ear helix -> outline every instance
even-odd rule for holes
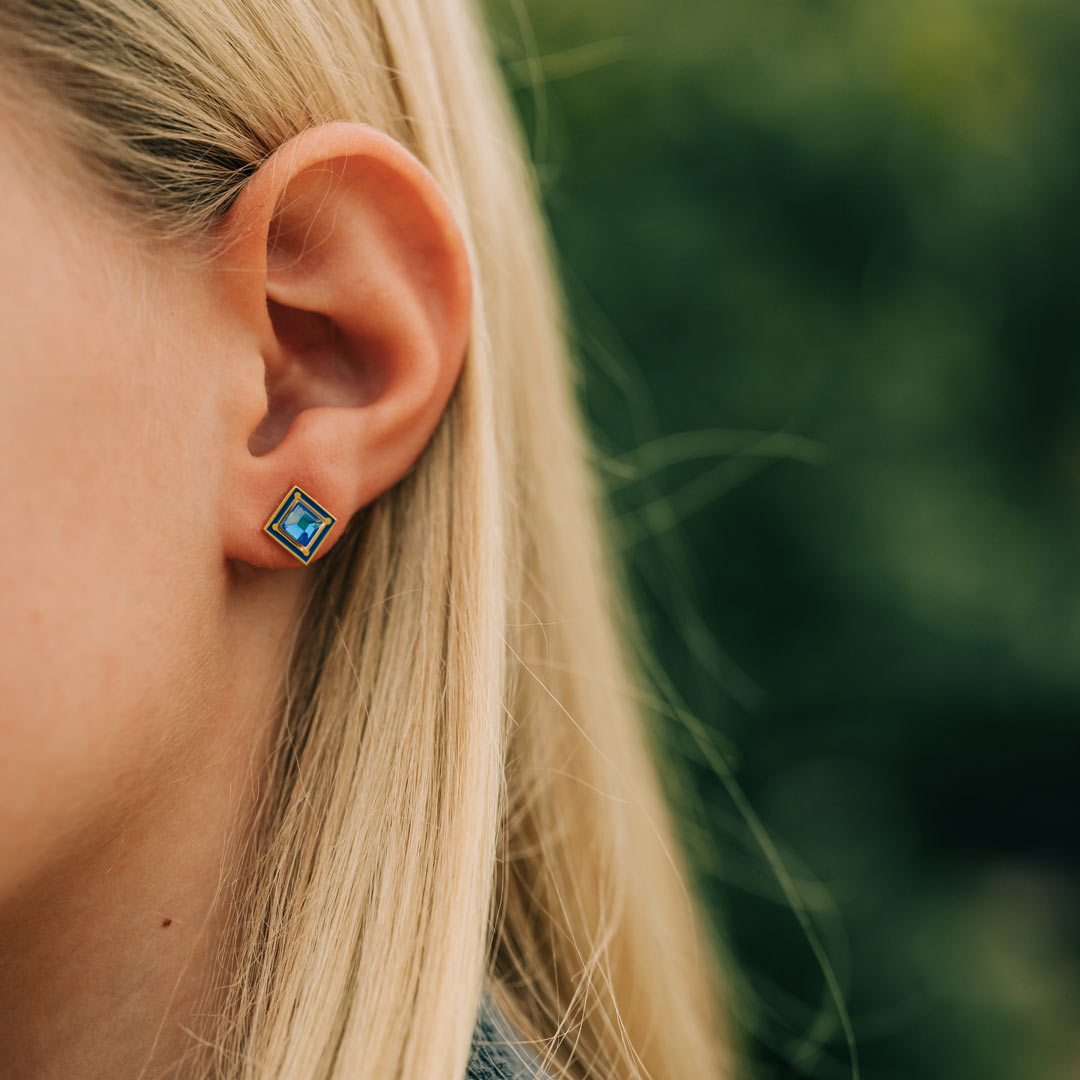
[[[277,543],[304,564],[309,563],[335,524],[336,519],[310,495],[297,486],[293,486],[264,525],[263,530]]]

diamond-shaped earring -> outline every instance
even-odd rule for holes
[[[314,499],[295,485],[284,498],[264,526],[264,531],[280,545],[305,564],[309,563],[337,520]]]

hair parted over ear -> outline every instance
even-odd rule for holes
[[[298,564],[261,529],[284,495],[296,484],[326,507],[340,523],[317,553],[320,558],[342,534],[351,515],[403,478],[429,441],[454,389],[468,344],[472,288],[466,245],[450,206],[430,172],[402,144],[372,126],[356,122],[333,122],[306,130],[275,149],[252,176],[222,221],[216,285],[243,351],[226,392],[228,453],[222,511],[226,557],[277,569]]]

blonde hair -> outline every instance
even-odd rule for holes
[[[7,0],[0,11],[0,50],[44,102],[49,122],[78,154],[121,219],[163,241],[208,238],[251,173],[276,146],[306,127],[332,120],[367,121],[403,142],[438,179],[464,230],[474,274],[472,340],[462,376],[441,424],[416,466],[399,484],[355,517],[339,546],[318,566],[283,696],[281,740],[240,904],[221,1029],[209,1042],[204,1075],[225,1078],[457,1080],[464,1072],[483,985],[555,1075],[601,1079],[711,1080],[732,1075],[713,928],[699,911],[666,804],[625,627],[630,626],[577,404],[563,302],[531,168],[482,26],[463,0]]]

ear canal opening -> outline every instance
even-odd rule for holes
[[[324,314],[280,303],[268,297],[267,306],[279,347],[274,362],[267,361],[265,384],[268,410],[248,439],[248,449],[255,456],[262,456],[276,447],[285,437],[295,417],[308,408],[324,406],[354,408],[372,404],[384,390],[387,378],[385,365],[374,362],[374,345],[347,337],[335,320]]]

